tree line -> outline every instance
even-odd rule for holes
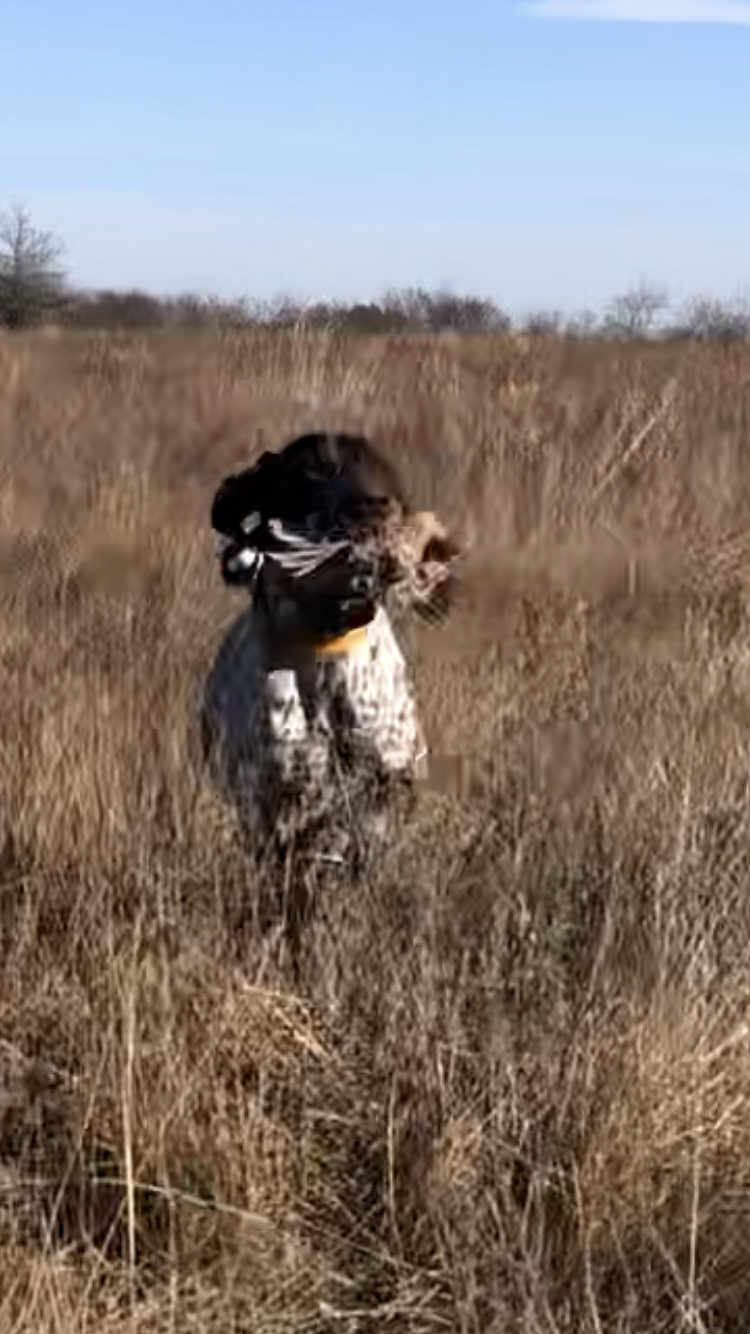
[[[190,293],[162,298],[141,290],[78,290],[71,284],[65,262],[65,246],[57,236],[36,226],[27,208],[16,203],[0,215],[0,328],[22,330],[49,324],[80,330],[245,329],[249,328],[330,330],[376,334],[419,332],[491,334],[516,331],[539,336],[690,339],[732,342],[750,339],[750,297],[724,301],[708,297],[691,297],[674,310],[665,289],[645,281],[614,297],[602,312],[587,310],[570,315],[557,310],[537,310],[514,320],[497,302],[478,296],[417,288],[387,291],[378,301],[353,303],[324,301],[305,303],[284,296],[271,300],[244,299],[229,301]]]

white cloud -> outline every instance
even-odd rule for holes
[[[522,12],[532,17],[548,19],[648,23],[750,25],[750,0],[530,0],[520,7]]]

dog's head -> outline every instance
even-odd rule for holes
[[[329,498],[332,511],[349,514],[355,521],[376,521],[395,511],[410,514],[410,505],[396,467],[366,437],[334,432],[318,432],[299,437],[288,443],[275,457],[276,461],[269,474],[270,483],[274,490],[273,498],[280,515],[292,522],[303,519],[318,506],[322,492]]]
[[[251,513],[276,518],[293,526],[304,524],[311,514],[346,516],[352,523],[375,524],[397,513],[403,518],[411,511],[397,468],[365,437],[333,432],[317,432],[295,438],[277,452],[266,451],[252,466],[225,479],[214,499],[212,510],[212,527],[228,536],[240,538],[242,523]]]

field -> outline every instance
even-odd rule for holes
[[[745,350],[510,339],[406,340],[272,335],[97,337],[69,335],[0,341],[0,767],[0,1334],[329,1334],[439,1334],[730,1334],[750,1328],[750,356]],[[435,769],[416,814],[366,889],[331,903],[300,992],[253,925],[256,894],[233,823],[198,764],[195,707],[201,677],[242,600],[220,586],[207,519],[213,489],[228,467],[319,424],[363,429],[396,457],[419,505],[436,508],[468,546],[461,596],[446,628],[408,631]]]

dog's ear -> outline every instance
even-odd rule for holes
[[[230,475],[223,480],[214,497],[211,509],[211,525],[214,530],[235,539],[241,532],[243,520],[256,511],[262,515],[268,508],[272,508],[278,472],[278,456],[267,450],[251,467]]]

